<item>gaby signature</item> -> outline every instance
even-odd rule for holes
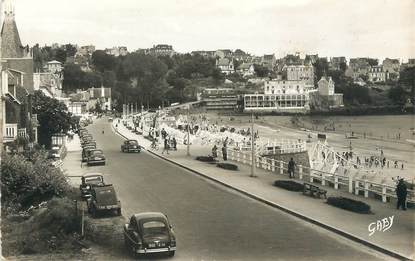
[[[388,230],[392,227],[394,219],[394,216],[389,216],[391,217],[384,218],[375,222],[370,223],[368,227],[369,235],[370,236],[371,236],[377,231],[384,232]]]

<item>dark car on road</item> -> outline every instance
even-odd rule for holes
[[[134,214],[130,219],[129,223],[124,225],[124,238],[126,246],[135,256],[138,256],[151,253],[167,253],[170,257],[174,256],[176,249],[176,238],[172,227],[166,215],[159,212],[146,212],[144,213]]]
[[[141,152],[141,147],[138,143],[137,140],[126,140],[121,146],[121,151],[124,152]]]
[[[87,200],[88,210],[91,213],[93,217],[96,217],[98,213],[107,212],[111,212],[115,211],[119,217],[121,214],[121,204],[117,197],[115,190],[112,184],[107,184],[102,186],[96,186],[91,188],[91,198]]]
[[[102,150],[98,149],[93,149],[89,151],[87,155],[87,166],[100,164],[105,165],[106,163],[106,159],[104,154]]]
[[[84,198],[89,198],[92,196],[91,193],[92,187],[103,186],[105,185],[103,176],[99,173],[89,173],[91,174],[87,174],[81,177],[81,183],[80,187],[81,197]]]

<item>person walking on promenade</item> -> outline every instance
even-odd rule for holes
[[[294,172],[295,167],[296,163],[294,162],[293,158],[291,158],[288,164],[288,170],[289,178],[293,178],[295,177]]]
[[[162,128],[161,133],[163,139],[165,139],[167,135],[167,133],[164,128]]]
[[[397,207],[398,211],[401,206],[403,210],[406,210],[406,205],[407,189],[406,185],[403,179],[404,178],[400,178],[396,188],[396,193],[398,198]]]
[[[217,158],[217,148],[216,144],[215,144],[212,149],[212,156],[213,158]]]
[[[164,147],[162,153],[163,155],[165,151],[168,155],[169,153],[169,145],[167,137],[165,140],[164,138]]]
[[[225,144],[222,148],[222,153],[224,162],[225,161],[227,161],[227,149]]]
[[[177,151],[177,142],[175,138],[176,137],[173,137],[172,142],[173,150]]]

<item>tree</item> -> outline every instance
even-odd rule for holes
[[[409,93],[400,85],[395,86],[397,87],[393,87],[389,89],[388,95],[391,100],[398,105],[404,105],[409,97]]]
[[[164,94],[162,90],[163,86],[167,86],[165,82],[165,76],[167,72],[167,66],[155,57],[149,55],[145,55],[137,53],[132,53],[127,56],[122,63],[123,70],[128,79],[125,79],[130,81],[131,87],[136,89],[140,94],[141,100],[153,106],[158,106],[161,102]]]
[[[67,58],[67,54],[66,50],[63,49],[63,48],[59,48],[56,50],[55,59],[63,64],[65,63]]]
[[[44,145],[47,147],[49,147],[51,143],[51,138],[53,134],[60,133],[66,133],[75,123],[70,113],[68,113],[66,105],[53,98],[48,97],[41,91],[35,91],[33,95],[32,102],[33,113],[38,114],[39,130],[39,135],[38,139],[40,144]]]
[[[255,64],[254,66],[256,75],[259,77],[265,77],[269,76],[270,71],[269,70],[268,68],[259,64]]]
[[[113,56],[108,54],[101,50],[96,50],[92,55],[91,59],[94,66],[96,70],[102,73],[107,70],[111,71],[115,70],[117,64],[116,62],[116,58]]]
[[[328,62],[326,58],[318,58],[316,62],[314,64],[315,74],[316,78],[315,79],[315,83],[317,83],[321,78],[323,76],[327,75],[327,74],[329,70],[329,66]]]
[[[65,64],[63,72],[64,76],[63,86],[63,90],[68,91],[74,91],[77,89],[82,89],[86,87],[84,85],[83,87],[84,75],[85,73],[82,71],[80,66],[75,64]]]
[[[368,62],[370,66],[377,66],[378,64],[378,59],[371,58],[367,58],[367,62]]]
[[[407,90],[409,90],[410,95],[412,103],[415,104],[415,67],[408,67],[410,68],[406,68],[400,72],[400,76],[399,79],[398,84]]]
[[[74,57],[77,51],[77,50],[76,46],[75,46],[71,44],[66,44],[65,47],[65,49],[67,57]]]

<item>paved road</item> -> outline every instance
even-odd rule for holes
[[[104,150],[108,161],[106,166],[84,167],[83,172],[104,172],[107,180],[115,185],[123,205],[123,214],[128,217],[133,213],[145,211],[161,211],[168,215],[174,225],[178,242],[178,250],[174,259],[179,260],[362,260],[372,260],[385,259],[385,257],[352,242],[277,210],[208,181],[196,175],[146,153],[134,154],[124,154],[119,151],[122,138],[113,133],[110,126],[104,118],[96,121],[89,129],[97,141],[97,145]],[[104,129],[106,134],[101,134]],[[348,222],[346,216],[344,222]]]

